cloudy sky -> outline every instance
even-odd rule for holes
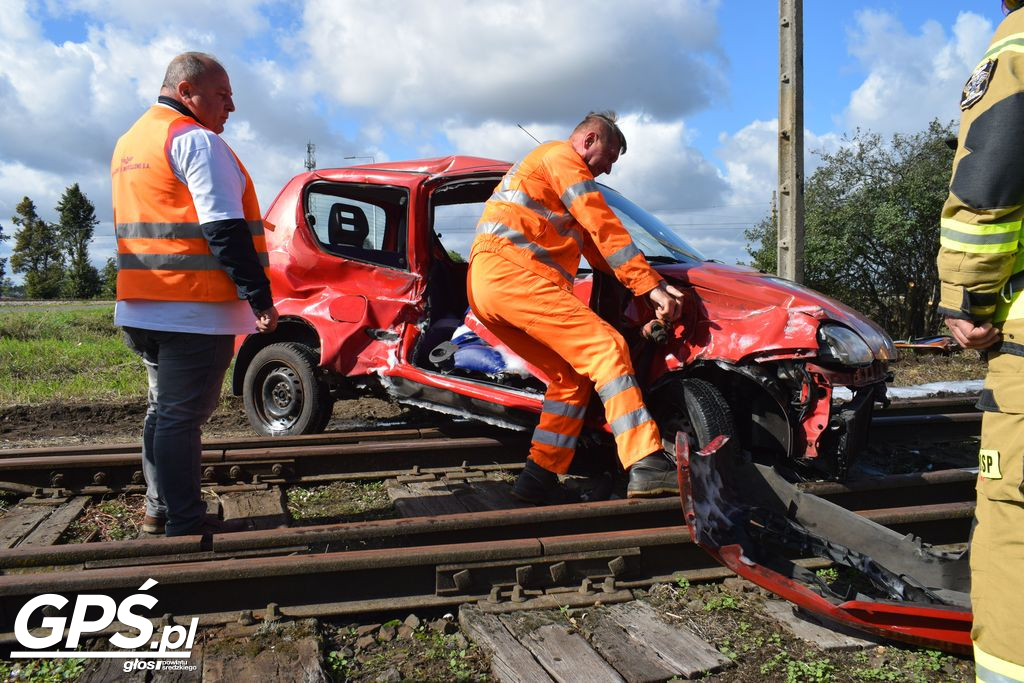
[[[465,153],[514,161],[535,144],[518,126],[542,140],[563,138],[586,110],[617,109],[630,147],[605,181],[656,213],[705,254],[731,263],[747,259],[742,231],[767,214],[776,178],[778,3],[770,0],[517,0],[233,0],[151,3],[134,0],[4,0],[0,15],[0,227],[11,236],[13,210],[24,195],[34,200],[43,218],[56,221],[55,206],[65,188],[76,181],[95,205],[101,222],[91,249],[97,267],[113,253],[108,162],[116,140],[155,98],[168,60],[183,50],[213,52],[230,71],[237,109],[223,134],[250,170],[264,209],[290,176],[302,171],[307,140],[316,143],[319,167]],[[1001,17],[998,1],[811,0],[804,5],[807,174],[816,165],[815,151],[837,149],[844,135],[861,128],[888,134],[921,131],[931,119],[955,120],[959,93]],[[0,245],[0,257],[9,256],[11,240]]]

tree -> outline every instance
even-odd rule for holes
[[[886,145],[878,134],[859,131],[835,154],[822,154],[823,163],[808,179],[805,190],[805,284],[866,313],[896,338],[924,336],[937,333],[941,320],[937,313],[938,283],[936,260],[941,209],[947,195],[953,152],[945,142],[952,136],[952,124],[942,125],[936,119],[923,131],[910,135],[895,134]],[[745,234],[754,266],[766,271],[776,272],[776,225],[773,217],[767,217]]]
[[[13,272],[25,274],[25,291],[27,297],[45,299],[58,297],[63,276],[63,261],[56,227],[38,217],[35,206],[30,198],[24,197],[16,208],[16,216],[12,217],[12,222],[20,228],[15,234],[15,243],[10,261]]]
[[[101,285],[98,270],[89,262],[88,247],[98,221],[95,215],[95,208],[76,183],[67,188],[56,208],[60,217],[57,229],[60,242],[67,260],[67,266],[61,288],[62,296],[78,299],[94,298],[99,293]]]
[[[116,299],[117,262],[115,257],[108,258],[100,276],[101,280],[101,284],[99,296],[105,299]]]

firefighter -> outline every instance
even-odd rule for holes
[[[954,338],[964,347],[987,352],[988,371],[978,407],[984,411],[977,485],[976,525],[971,539],[971,597],[974,619],[972,635],[978,681],[1024,681],[1024,649],[1019,615],[1024,614],[1024,593],[1018,587],[1024,571],[1024,367],[1024,236],[1021,231],[1024,199],[1024,11],[1018,11],[1024,0],[1003,0],[1005,16],[990,45],[964,86],[960,101],[961,122],[948,197],[942,211],[938,262],[941,292],[940,309]]]
[[[662,448],[659,430],[644,404],[623,336],[571,293],[582,253],[593,267],[613,274],[637,296],[648,296],[659,318],[669,323],[679,317],[682,293],[660,277],[633,243],[627,231],[605,201],[593,178],[609,171],[627,145],[613,112],[590,113],[576,127],[568,140],[541,144],[508,171],[485,206],[471,252],[468,285],[470,305],[477,317],[512,350],[541,369],[549,379],[538,427],[533,432],[528,462],[511,491],[515,497],[534,504],[564,503],[571,498],[556,476],[569,469],[592,390],[596,389],[613,432],[621,464],[630,471],[627,494],[634,498],[678,493],[675,462]]]

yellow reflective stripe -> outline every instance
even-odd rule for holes
[[[1021,224],[1020,220],[1001,223],[978,224],[967,223],[950,218],[943,218],[940,222],[940,244],[946,248],[967,253],[1007,253],[1017,250]]]
[[[1016,51],[1020,52],[1024,51],[1024,33],[1016,33],[1008,36],[992,44],[983,57],[982,61],[995,58],[1004,51]]]
[[[963,242],[951,239],[945,236],[940,236],[940,245],[949,249],[966,253],[990,254],[991,253],[1008,253],[1017,250],[1017,243],[1016,238],[1013,242],[993,245],[982,245]]]
[[[950,218],[944,218],[939,222],[942,228],[951,230],[969,235],[978,235],[1011,234],[1015,236],[1019,232],[1021,225],[1021,220],[999,223],[977,224],[967,223]]]
[[[1024,667],[986,653],[976,644],[974,644],[974,654],[976,670],[976,680],[988,683],[993,683],[1005,681],[1024,683]]]

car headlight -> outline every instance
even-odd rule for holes
[[[821,325],[818,331],[819,349],[819,358],[826,362],[836,362],[849,366],[862,367],[870,365],[874,359],[873,351],[862,338],[850,329],[837,325]]]

